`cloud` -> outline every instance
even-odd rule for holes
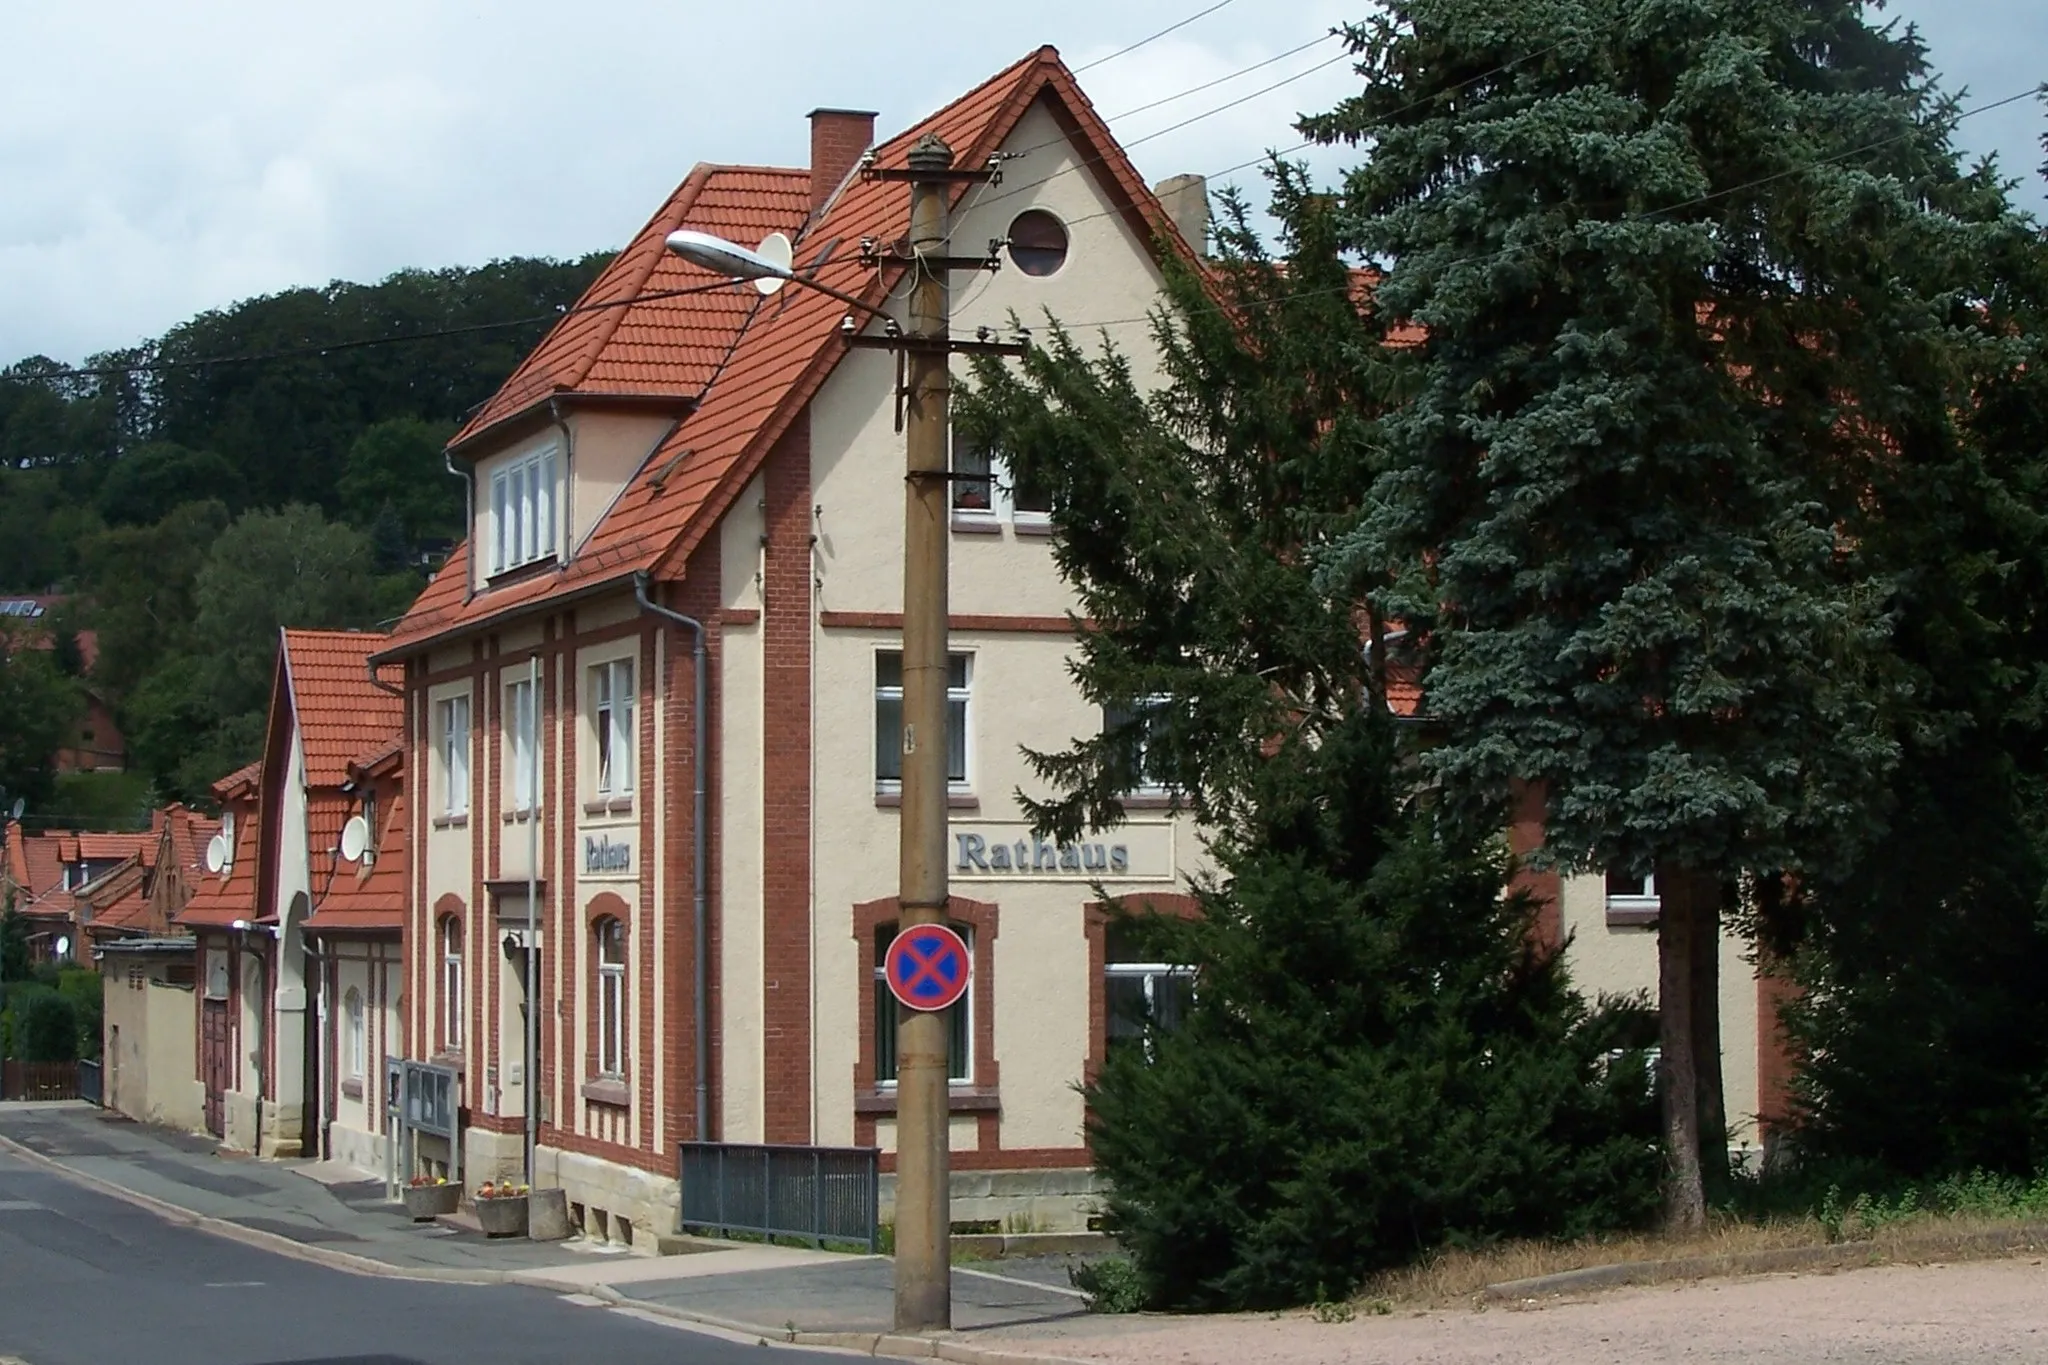
[[[362,0],[343,6],[278,5],[274,0],[71,0],[9,15],[11,68],[0,99],[0,363],[35,351],[68,360],[146,339],[194,313],[258,293],[518,254],[568,256],[621,244],[698,159],[800,164],[808,157],[804,112],[823,104],[878,108],[883,128],[901,127],[1048,39],[1079,66],[1192,13],[1197,0],[1129,0],[1112,7],[1067,0],[974,12],[908,38],[871,8],[802,0],[756,11],[640,0],[568,9],[528,1]],[[1335,43],[1116,124],[1146,177],[1219,170],[1291,142],[1294,115],[1333,104],[1356,80],[1343,61],[1181,129],[1170,125],[1307,69],[1337,51]],[[1081,77],[1098,110],[1113,116],[1307,42],[1362,5],[1243,0]],[[2033,0],[1907,0],[1894,11],[1922,17],[1939,63],[1987,96],[2034,79],[2021,68],[2048,43],[2048,10]],[[2032,172],[2039,111],[2025,105],[1964,129],[1965,145],[2005,148],[2008,173]],[[1313,160],[1326,173],[1343,161],[1336,151]]]

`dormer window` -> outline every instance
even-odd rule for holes
[[[491,504],[494,521],[492,574],[502,573],[556,555],[556,518],[558,463],[553,445],[519,459],[494,473],[491,480]]]

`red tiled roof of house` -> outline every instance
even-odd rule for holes
[[[252,788],[260,782],[263,767],[262,760],[259,759],[215,781],[212,785],[212,790],[224,803],[244,789]]]
[[[146,893],[146,873],[139,853],[81,890],[76,898],[82,930],[90,936],[108,937],[147,930],[149,905]]]
[[[7,828],[7,869],[9,877],[21,889],[15,908],[26,916],[68,918],[74,905],[69,891],[64,888],[64,861],[77,861],[75,851],[66,857],[67,844],[75,850],[75,838],[69,831],[56,829],[29,834],[19,822],[9,821]]]
[[[201,871],[194,880],[194,894],[174,922],[190,927],[225,927],[238,919],[255,919],[256,870],[259,818],[254,789],[246,789],[245,795],[229,805],[234,827],[233,856],[225,875]]]
[[[627,580],[636,572],[678,568],[849,349],[838,328],[846,306],[816,291],[792,287],[768,299],[741,291],[742,318],[721,364],[705,372],[663,357],[716,349],[734,315],[621,309],[568,318],[538,350],[558,382],[576,372],[571,359],[588,353],[587,377],[609,362],[609,343],[629,335],[644,349],[630,364],[671,367],[679,389],[710,378],[696,406],[642,466],[574,557],[558,569],[470,597],[468,545],[458,547],[381,649],[390,658],[451,630],[473,627],[563,594]],[[1156,233],[1179,251],[1188,249],[1051,47],[1027,56],[931,117],[877,147],[878,162],[896,166],[918,139],[935,132],[952,147],[958,166],[984,165],[1037,99],[1045,98],[1148,241]],[[907,185],[855,176],[804,231],[796,258],[822,282],[878,303],[901,274],[863,268],[852,245],[867,236],[896,236],[908,214]],[[663,227],[682,205],[677,221],[699,226],[687,207],[716,175],[765,176],[765,172],[700,167],[622,257],[646,268],[644,283],[663,290],[713,278],[662,250]],[[731,202],[734,223],[721,234],[752,242],[801,206],[781,197],[809,177],[784,176],[779,193],[766,181]],[[622,323],[602,340],[584,317],[634,313],[634,331]],[[524,390],[485,409],[499,422],[534,400]],[[490,424],[481,417],[459,439],[469,439]],[[829,259],[817,264],[825,245],[837,242]],[[625,273],[605,288],[624,288]]]
[[[347,781],[347,765],[352,758],[389,744],[402,730],[403,699],[370,684],[366,660],[385,637],[358,632],[286,629],[283,633],[283,655],[305,763],[305,780],[310,787],[339,787]]]
[[[799,169],[699,165],[597,279],[577,303],[456,437],[455,448],[552,396],[567,393],[673,399],[680,409],[708,385],[758,296],[748,287],[654,298],[645,297],[717,283],[717,277],[684,264],[665,249],[665,236],[684,225],[750,243],[775,230],[795,234],[809,207],[809,173]]]
[[[409,863],[405,836],[404,799],[401,794],[392,796],[381,811],[373,858],[355,866],[342,865],[331,889],[318,901],[307,923],[309,932],[401,931],[404,924]]]
[[[220,828],[221,822],[174,802],[159,813],[168,828],[170,852],[174,865],[186,871],[203,870],[204,849]]]
[[[79,857],[89,861],[116,860],[140,855],[144,847],[154,844],[153,836],[146,833],[123,833],[81,832],[75,837]]]

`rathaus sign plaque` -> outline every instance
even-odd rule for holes
[[[1063,843],[1036,838],[1026,822],[975,822],[950,825],[949,873],[954,880],[1064,880],[1081,882],[1174,881],[1173,826],[1165,822],[1131,823],[1109,832]]]

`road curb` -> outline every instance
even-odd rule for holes
[[[1874,1240],[1867,1239],[1816,1246],[1780,1248],[1706,1256],[1615,1263],[1488,1285],[1478,1291],[1477,1298],[1487,1302],[1523,1301],[1610,1288],[1812,1269],[1831,1269],[1869,1265],[1890,1255],[1890,1249]],[[2021,1250],[2048,1243],[2048,1223],[2022,1223],[2007,1227],[1959,1234],[1938,1240],[1939,1249],[1947,1251]]]
[[[0,1135],[0,1150],[67,1180],[143,1209],[175,1225],[189,1227],[290,1258],[364,1276],[486,1286],[506,1283],[508,1272],[484,1269],[471,1271],[448,1267],[402,1267],[367,1257],[297,1242],[289,1237],[202,1214],[131,1189],[38,1152],[5,1135]]]
[[[950,1361],[958,1365],[1096,1365],[1068,1358],[980,1345],[956,1339],[867,1331],[804,1331],[788,1327],[772,1328],[631,1297],[610,1285],[596,1285],[583,1291],[609,1304],[756,1339],[764,1345],[842,1351],[879,1358]]]

